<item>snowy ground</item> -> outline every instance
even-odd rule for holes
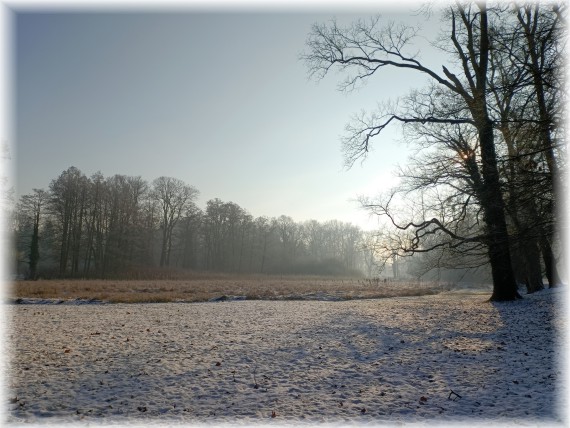
[[[564,425],[568,423],[563,405],[566,393],[562,384],[565,369],[559,335],[565,328],[564,306],[559,304],[564,292],[546,290],[514,303],[487,303],[488,294],[452,293],[433,296],[335,302],[325,301],[240,301],[205,303],[48,305],[5,305],[6,330],[11,357],[5,362],[8,424],[113,423],[118,424],[181,423],[248,424],[335,423],[348,424],[373,423],[481,424]]]

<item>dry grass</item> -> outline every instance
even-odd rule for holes
[[[117,303],[170,302],[201,302],[225,296],[229,298],[236,296],[247,299],[267,300],[286,299],[334,299],[343,300],[367,298],[380,298],[400,296],[415,296],[439,293],[447,287],[435,283],[387,282],[358,279],[344,279],[316,277],[276,276],[267,276],[213,275],[209,277],[201,277],[183,280],[59,280],[17,281],[13,283],[7,297],[12,299],[25,298],[52,299],[94,299]]]

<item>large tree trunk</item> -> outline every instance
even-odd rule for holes
[[[515,278],[513,273],[509,245],[509,240],[505,218],[504,203],[500,186],[494,142],[492,122],[485,116],[480,127],[478,127],[482,162],[482,174],[484,182],[484,187],[480,196],[480,200],[484,213],[484,217],[488,236],[487,240],[489,259],[491,267],[493,283],[493,292],[490,300],[495,301],[515,300],[521,297],[518,292]]]
[[[493,292],[490,301],[497,301],[514,300],[521,297],[517,290],[517,286],[511,266],[511,260],[508,239],[504,222],[504,215],[501,222],[501,215],[498,210],[488,206],[485,211],[488,220],[487,227],[489,235],[488,246],[489,261],[491,266],[493,282]]]
[[[487,240],[489,259],[491,267],[493,282],[493,291],[490,301],[496,301],[513,300],[521,298],[517,290],[517,284],[513,273],[510,252],[509,240],[505,216],[505,207],[500,184],[493,130],[493,124],[488,116],[487,93],[487,72],[490,50],[486,3],[477,3],[480,10],[480,22],[479,63],[471,59],[476,80],[472,101],[468,101],[472,115],[478,131],[482,165],[481,171],[484,183],[480,198],[482,208],[488,236]]]

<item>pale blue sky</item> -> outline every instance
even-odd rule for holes
[[[156,12],[150,13],[89,11],[36,13],[31,10],[15,14],[14,27],[16,183],[17,195],[28,193],[34,188],[47,188],[49,181],[73,164],[88,176],[99,170],[107,177],[114,174],[139,175],[150,182],[161,175],[176,177],[196,187],[201,193],[198,205],[203,208],[208,199],[216,198],[237,203],[255,216],[289,215],[297,221],[338,219],[367,227],[367,216],[353,200],[360,194],[373,194],[388,183],[395,164],[405,162],[407,149],[397,142],[398,128],[394,128],[374,143],[374,151],[365,163],[356,165],[350,170],[344,170],[339,140],[351,115],[363,109],[374,110],[377,103],[404,94],[410,86],[422,85],[413,73],[387,70],[359,90],[346,94],[335,89],[342,76],[334,73],[319,83],[308,79],[306,67],[298,58],[312,24],[335,17],[345,23],[367,14],[349,15],[321,10],[315,13],[224,11],[218,12]],[[393,10],[378,10],[386,20],[410,16],[415,7],[407,5],[395,14]],[[435,17],[423,24],[427,34],[440,24]],[[433,53],[422,52],[422,56],[433,58]]]

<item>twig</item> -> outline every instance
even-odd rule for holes
[[[456,399],[460,399],[463,397],[461,396],[453,391],[454,390],[450,390],[450,395],[449,393],[448,399],[451,400],[456,401]],[[453,394],[455,397],[454,399],[450,398],[452,397]]]

